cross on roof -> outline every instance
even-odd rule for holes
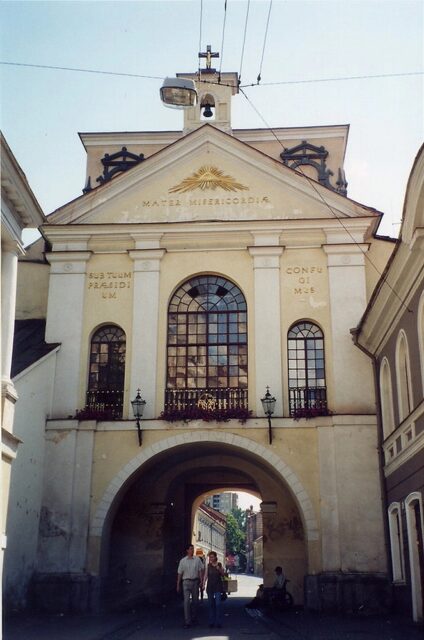
[[[207,49],[206,52],[199,52],[199,58],[206,58],[206,69],[212,71],[215,69],[211,69],[211,64],[212,58],[218,58],[220,53],[216,52],[212,52],[211,49],[211,45],[207,45]]]

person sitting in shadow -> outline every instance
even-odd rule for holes
[[[266,605],[266,594],[265,589],[263,584],[260,584],[257,590],[256,595],[246,606],[246,608],[251,609],[263,609]]]

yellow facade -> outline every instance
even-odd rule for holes
[[[126,146],[146,159],[53,213],[42,232],[51,245],[44,271],[49,273],[46,340],[61,343],[51,413],[47,420],[46,475],[73,486],[71,503],[62,514],[65,497],[48,482],[45,491],[46,527],[60,526],[64,540],[41,540],[39,566],[43,578],[69,570],[90,576],[87,599],[98,602],[114,588],[124,600],[161,597],[173,586],[176,563],[192,530],[192,506],[199,496],[222,487],[251,491],[262,497],[264,582],[271,583],[275,564],[283,564],[296,602],[303,603],[305,579],[312,590],[328,575],[386,575],[384,548],[372,369],[367,359],[352,343],[350,331],[359,321],[378,278],[366,255],[381,267],[387,260],[393,245],[374,238],[380,215],[311,178],[314,169],[289,168],[282,163],[275,141],[261,130],[232,132],[223,107],[221,121],[213,127],[186,116],[184,135],[179,132],[125,134],[81,134],[88,153],[87,174],[93,180],[102,172],[101,158]],[[238,286],[247,306],[248,407],[252,415],[243,425],[235,418],[225,422],[199,420],[169,422],[161,418],[167,382],[168,308],[173,295],[188,279],[217,275]],[[315,324],[324,336],[327,410],[324,415],[311,413],[295,419],[289,405],[287,334],[299,321]],[[75,419],[76,412],[86,407],[93,335],[101,326],[120,326],[126,338],[122,415],[117,420]],[[307,138],[316,146],[327,146],[328,164],[334,174],[342,167],[347,136],[347,126],[280,130],[287,146],[295,147]],[[140,449],[130,404],[139,387],[146,402]],[[268,384],[277,400],[270,431],[260,402]],[[33,292],[21,296],[22,305],[38,309]],[[221,90],[216,105],[231,101],[231,90]]]

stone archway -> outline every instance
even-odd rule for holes
[[[142,597],[152,600],[171,592],[175,579],[175,568],[187,541],[192,539],[192,507],[199,496],[224,484],[228,491],[242,491],[249,487],[261,495],[263,508],[264,546],[264,583],[272,581],[274,565],[282,563],[286,565],[299,603],[303,602],[303,579],[317,559],[318,529],[312,504],[304,487],[292,469],[280,458],[267,448],[243,436],[212,430],[201,430],[176,434],[157,442],[142,451],[125,465],[110,482],[99,503],[91,523],[89,547],[89,565],[93,574],[98,575],[102,591],[112,598],[123,597],[126,602]]]
[[[299,479],[292,469],[279,457],[267,448],[245,437],[226,432],[207,430],[186,432],[158,441],[138,454],[119,471],[109,484],[100,501],[91,523],[90,530],[90,537],[101,537],[106,519],[111,506],[122,487],[135,472],[145,463],[159,453],[184,445],[205,442],[226,444],[243,450],[263,460],[266,464],[271,466],[287,485],[291,491],[300,511],[305,529],[306,539],[310,542],[318,540],[319,536],[318,526],[312,503],[307,492]]]

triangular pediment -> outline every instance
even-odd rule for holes
[[[49,223],[62,224],[161,223],[165,222],[318,219],[340,217],[344,218],[373,215],[370,210],[328,189],[242,142],[208,124],[170,145],[131,169],[58,210],[49,217]]]

